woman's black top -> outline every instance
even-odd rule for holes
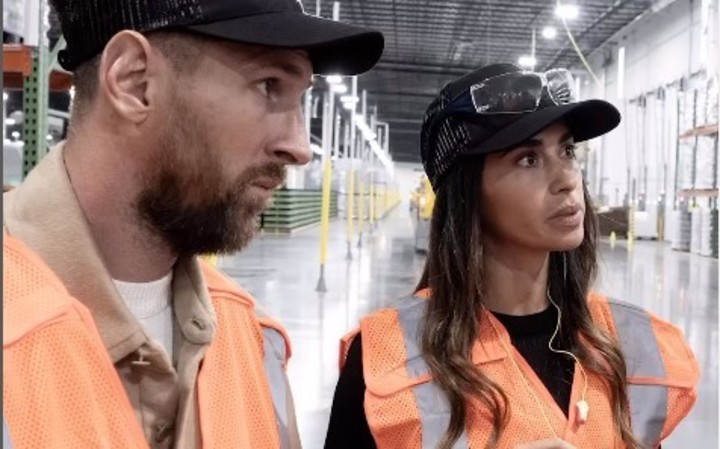
[[[548,343],[557,325],[557,310],[552,305],[544,311],[536,314],[522,316],[513,316],[496,313],[493,314],[506,328],[514,346],[533,369],[567,417],[568,413],[574,370],[574,361],[567,356],[551,352],[548,347]],[[325,449],[375,449],[376,445],[370,431],[363,407],[365,390],[362,361],[361,335],[358,335],[350,346],[348,356],[336,388],[325,445]],[[569,346],[558,335],[553,347],[568,350]]]

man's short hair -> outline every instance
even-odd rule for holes
[[[170,62],[173,68],[181,75],[191,75],[198,69],[198,65],[187,61],[195,61],[202,53],[204,46],[215,39],[191,33],[167,31],[148,33],[147,37],[151,44],[158,49]],[[71,125],[82,121],[89,111],[96,96],[99,83],[99,68],[102,55],[100,54],[82,64],[75,69],[74,76],[75,95],[72,106]]]

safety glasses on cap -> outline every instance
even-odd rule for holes
[[[489,78],[471,86],[468,92],[459,95],[447,108],[454,112],[473,112],[479,114],[493,115],[498,114],[516,114],[533,112],[544,106],[547,98],[556,106],[577,102],[577,97],[574,90],[575,82],[570,72],[565,69],[553,69],[543,73],[525,71],[508,73]],[[467,109],[472,106],[472,110]]]

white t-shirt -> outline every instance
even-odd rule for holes
[[[173,321],[172,298],[172,283],[173,273],[171,272],[162,278],[155,281],[143,283],[134,283],[114,280],[115,285],[128,308],[147,330],[152,338],[161,344],[166,351],[171,361],[173,360]]]

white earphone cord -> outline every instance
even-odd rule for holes
[[[576,403],[577,418],[580,423],[584,423],[588,420],[589,406],[586,400],[586,394],[588,386],[588,380],[584,369],[576,356],[570,352],[556,349],[551,345],[559,332],[561,324],[562,314],[560,307],[553,301],[548,289],[547,295],[549,302],[557,309],[558,315],[556,328],[551,338],[548,343],[549,350],[554,353],[567,355],[575,361],[582,374],[584,385],[581,400]],[[554,439],[559,437],[545,411],[545,407],[516,361],[511,350],[507,346],[503,340],[499,331],[494,323],[492,318],[488,316],[488,320],[493,328],[501,344],[508,355],[514,367],[520,375],[526,388],[534,399],[543,418]],[[490,316],[490,311],[486,311]]]
[[[583,389],[581,397],[581,400],[576,403],[579,420],[583,423],[587,421],[587,417],[589,410],[589,406],[587,402],[586,397],[588,386],[588,380],[587,375],[582,365],[577,357],[571,352],[554,348],[553,345],[554,340],[559,332],[561,326],[562,312],[559,306],[553,301],[548,288],[547,296],[548,300],[557,309],[558,316],[556,328],[551,338],[548,343],[548,347],[551,352],[558,354],[562,354],[571,357],[575,362],[577,366],[580,370],[583,377]]]

